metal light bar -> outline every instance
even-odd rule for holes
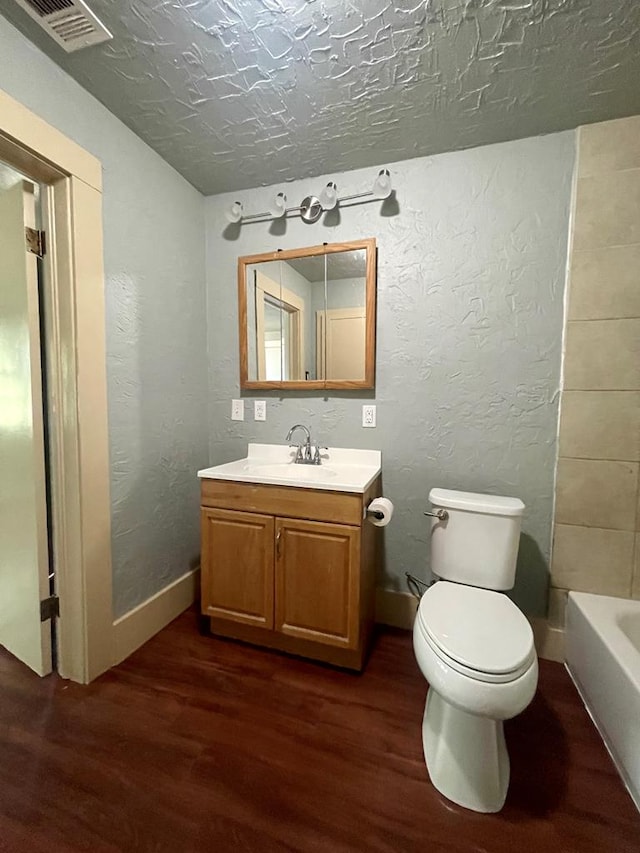
[[[374,182],[372,189],[364,192],[340,196],[337,195],[337,187],[335,183],[330,181],[323,190],[319,197],[313,196],[306,196],[299,206],[286,207],[286,194],[279,192],[275,197],[271,210],[258,213],[245,214],[241,201],[235,201],[225,212],[225,216],[230,223],[239,225],[243,222],[267,221],[287,217],[291,214],[298,214],[306,223],[315,223],[322,214],[338,207],[341,203],[365,199],[382,200],[389,198],[393,191],[389,169],[381,169]]]

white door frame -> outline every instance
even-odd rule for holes
[[[278,284],[260,271],[256,271],[256,339],[258,374],[258,381],[266,380],[266,363],[264,345],[265,341],[264,318],[264,294],[268,295],[281,303],[288,316],[291,347],[289,368],[292,375],[288,379],[297,380],[304,379],[304,351],[305,301],[296,294]]]
[[[57,623],[59,675],[85,684],[113,665],[112,577],[105,346],[105,324],[102,228],[102,166],[96,158],[0,90],[0,158],[44,186],[43,218],[48,244],[45,259],[45,340],[47,371],[50,468],[53,529],[53,554],[61,613]]]

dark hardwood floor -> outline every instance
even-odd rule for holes
[[[130,658],[86,688],[52,677],[40,680],[5,653],[0,654],[0,845],[1,853],[51,851],[257,851],[299,851],[341,853],[356,851],[487,853],[640,851],[640,819],[562,666],[542,661],[539,692],[530,708],[506,726],[513,773],[506,806],[498,816],[475,815],[444,800],[429,784],[422,754],[420,729],[426,686],[415,664],[409,634],[388,630],[381,632],[365,673],[361,676],[198,634],[196,613],[187,612]]]

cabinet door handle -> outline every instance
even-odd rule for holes
[[[282,528],[279,528],[276,537],[276,554],[278,558],[280,555],[280,543],[282,532]]]

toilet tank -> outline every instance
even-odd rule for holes
[[[436,488],[431,490],[429,499],[434,508],[444,508],[449,516],[443,521],[433,517],[431,536],[431,572],[442,579],[492,590],[507,590],[514,586],[522,514],[524,509],[524,503],[516,498],[470,493]]]

